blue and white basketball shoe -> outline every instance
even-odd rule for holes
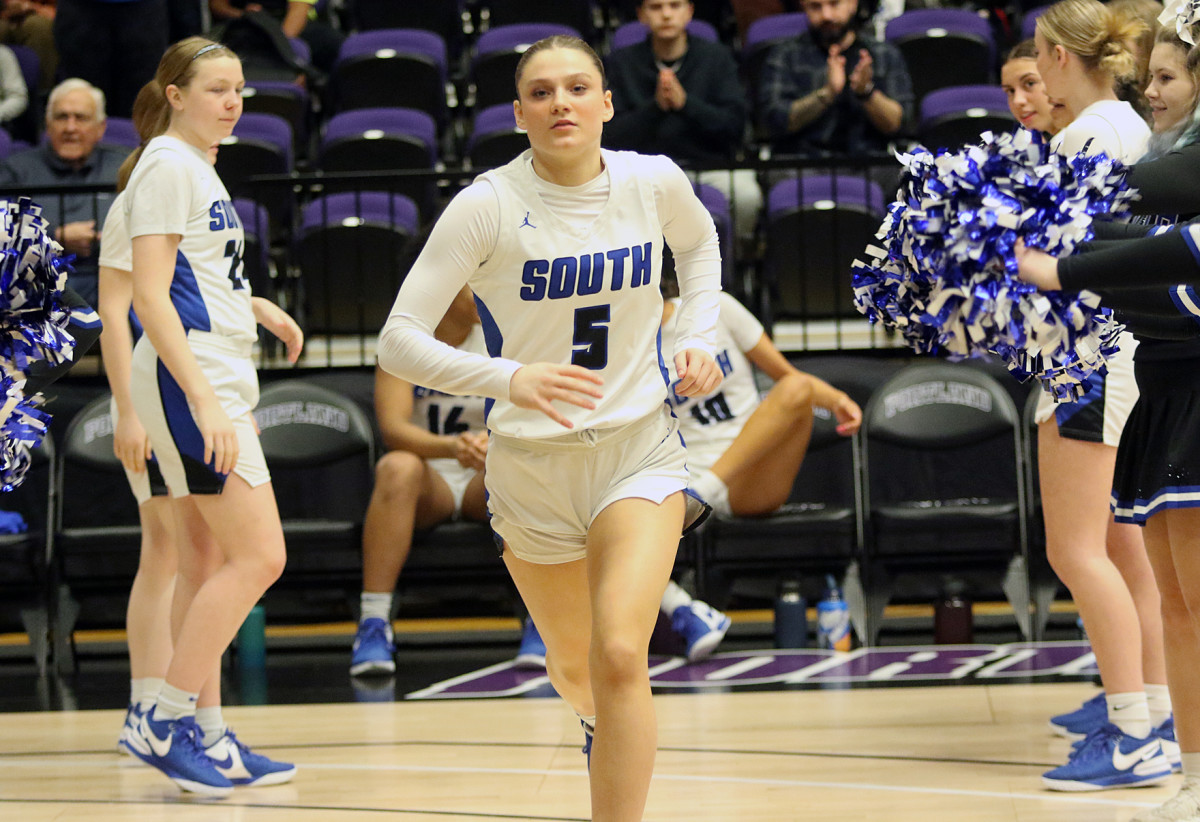
[[[1181,749],[1176,738],[1173,714],[1155,729],[1154,733],[1160,739],[1164,753],[1171,765],[1173,772],[1178,773],[1182,771]]]
[[[296,773],[294,764],[275,761],[252,751],[236,737],[232,730],[227,728],[225,733],[217,742],[205,749],[205,753],[213,762],[218,772],[224,776],[235,786],[263,786],[283,784],[290,781]]]
[[[361,621],[357,629],[352,649],[350,672],[351,676],[379,674],[393,674],[395,670],[395,647],[390,627],[385,619],[371,617]]]
[[[1085,738],[1092,731],[1108,722],[1107,705],[1104,691],[1083,703],[1081,707],[1073,711],[1052,717],[1049,721],[1050,728],[1054,733],[1067,739],[1078,740]]]
[[[687,649],[686,654],[689,662],[696,662],[710,655],[723,639],[731,624],[731,619],[725,614],[698,600],[693,600],[690,604],[678,606],[672,613],[671,622],[673,630],[685,639]]]
[[[1065,791],[1089,791],[1128,787],[1137,787],[1160,784],[1171,776],[1171,766],[1162,748],[1161,740],[1154,734],[1140,739],[1124,734],[1117,726],[1106,722],[1086,737],[1082,744],[1072,751],[1068,763],[1043,774],[1043,785],[1050,790]]]
[[[137,727],[142,717],[142,713],[140,707],[137,703],[131,703],[128,707],[120,733],[117,745],[118,752],[131,755],[135,755],[129,744],[130,737],[136,733]]]
[[[146,763],[158,769],[184,790],[213,797],[226,797],[232,792],[233,783],[218,771],[212,759],[206,755],[200,741],[202,735],[194,717],[184,717],[173,720],[155,720],[152,709],[143,715],[135,732],[128,740],[130,750]]]

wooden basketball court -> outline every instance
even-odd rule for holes
[[[656,697],[660,728],[658,764],[645,819],[661,822],[739,822],[746,820],[852,820],[864,822],[1125,822],[1139,809],[1160,803],[1175,792],[1178,775],[1163,787],[1081,794],[1051,793],[1040,788],[1040,773],[1065,761],[1069,743],[1048,733],[1047,717],[1073,708],[1096,691],[1084,683],[1053,683],[677,694]],[[56,820],[210,822],[333,822],[386,819],[422,822],[465,820],[587,820],[587,778],[578,723],[562,702],[551,697],[227,708],[226,716],[242,738],[273,757],[296,761],[299,771],[292,785],[238,789],[229,800],[201,800],[182,794],[165,777],[113,750],[123,713],[115,710],[0,714],[0,819],[24,822]]]

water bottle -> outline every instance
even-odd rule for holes
[[[236,637],[237,660],[240,668],[245,669],[258,669],[265,668],[265,611],[261,605],[256,604],[249,612]]]
[[[960,580],[950,579],[945,582],[942,597],[935,607],[934,616],[934,640],[936,644],[971,644],[973,640],[972,606],[966,595],[966,585]]]
[[[826,576],[826,594],[817,607],[817,633],[818,647],[838,651],[851,651],[851,628],[849,610],[832,576]]]
[[[801,593],[799,581],[793,579],[786,579],[781,582],[775,605],[774,629],[775,633],[775,647],[780,648],[803,648],[807,646],[807,605]]]

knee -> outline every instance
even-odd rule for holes
[[[788,415],[794,418],[801,418],[811,416],[813,405],[813,390],[811,382],[806,376],[799,374],[788,374],[779,380],[771,390],[770,394],[777,397],[782,406]]]
[[[391,451],[384,455],[378,462],[375,469],[375,488],[374,493],[386,497],[414,494],[424,471],[424,461],[417,455],[403,451]]]
[[[560,694],[574,693],[587,689],[590,685],[590,674],[586,654],[577,657],[566,654],[553,654],[548,652],[546,659],[547,673],[552,684]]]
[[[617,687],[640,682],[648,678],[647,647],[626,636],[615,636],[602,639],[594,638],[590,656],[592,678],[598,686]]]
[[[260,541],[258,549],[250,559],[249,563],[244,564],[240,571],[247,579],[251,580],[255,587],[265,591],[281,577],[286,564],[286,552],[282,534],[277,539],[273,537]]]

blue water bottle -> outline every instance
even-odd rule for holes
[[[817,605],[817,640],[819,648],[841,651],[851,651],[850,617],[847,603],[843,599],[833,576],[826,576],[827,587],[824,598]]]

